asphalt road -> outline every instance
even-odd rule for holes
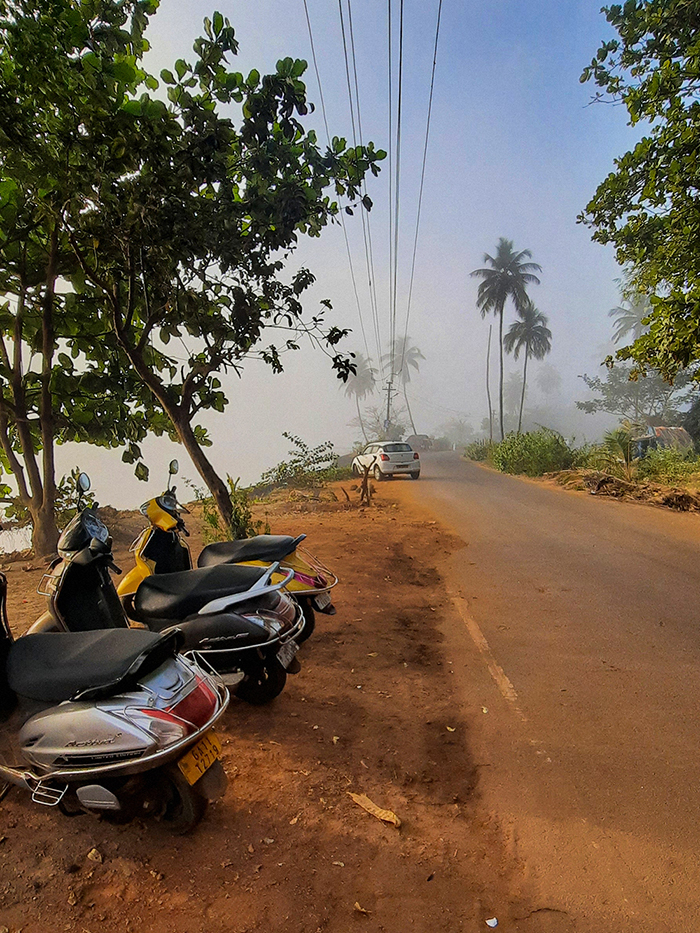
[[[424,456],[421,481],[401,483],[400,494],[426,506],[468,544],[451,556],[447,574],[457,610],[447,644],[474,726],[472,735],[480,756],[483,798],[504,825],[514,857],[522,863],[523,888],[537,891],[538,913],[523,919],[518,930],[676,932],[700,929],[700,516],[620,503],[499,474],[449,454]]]

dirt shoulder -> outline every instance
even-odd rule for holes
[[[502,846],[498,826],[480,811],[476,766],[470,750],[470,724],[457,698],[444,633],[453,612],[438,569],[441,558],[463,544],[406,503],[397,504],[388,485],[379,487],[373,508],[362,510],[349,506],[339,489],[337,502],[305,498],[263,506],[274,532],[308,535],[307,546],[339,574],[336,616],[319,616],[316,632],[300,654],[302,670],[270,707],[253,708],[234,700],[221,726],[229,790],[192,835],[174,839],[153,823],[112,826],[87,815],[73,819],[31,804],[27,797],[14,790],[0,805],[0,927],[31,933],[149,930],[153,933],[237,933],[283,929],[288,933],[344,933],[354,927],[390,933],[482,930],[486,919],[497,916],[502,925],[522,908],[514,895],[519,873]],[[11,621],[19,632],[43,609],[43,599],[34,593],[41,571],[25,571],[15,564],[9,575]],[[379,821],[354,804],[347,792],[364,794],[402,818],[400,830]],[[126,571],[131,562],[125,544],[138,529],[139,515],[121,517],[118,561]],[[87,858],[95,848],[102,861]]]

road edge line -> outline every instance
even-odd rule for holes
[[[483,633],[469,611],[466,599],[459,595],[452,594],[451,598],[475,645],[485,660],[488,670],[503,697],[512,707],[517,715],[524,724],[528,721],[518,702],[518,695],[512,683],[501,666],[497,662]]]

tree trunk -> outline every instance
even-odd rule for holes
[[[227,530],[232,528],[233,509],[227,485],[219,476],[197,441],[189,419],[171,410],[166,412],[171,420],[181,441],[197,470],[211,493],[217,508]]]
[[[493,444],[493,414],[490,387],[490,352],[492,333],[492,325],[489,325],[489,332],[486,363],[486,386],[489,415],[489,443]]]
[[[527,366],[529,354],[529,349],[526,345],[525,352],[524,370],[523,379],[523,384],[521,398],[518,427],[518,434],[520,434],[521,430],[523,410],[526,387],[526,382]]]
[[[411,411],[410,406],[408,401],[406,383],[404,383],[403,386],[404,396],[407,409],[413,433],[414,435],[418,434],[413,420]]]
[[[368,443],[368,439],[362,418],[359,403],[359,395],[355,394],[358,417],[359,422],[364,439],[366,444]]]
[[[499,410],[500,426],[501,442],[504,438],[504,422],[503,399],[504,371],[503,344],[503,307],[501,307],[499,317],[499,357],[500,361],[499,380]]]
[[[32,517],[33,530],[32,537],[32,545],[35,557],[40,558],[48,558],[56,555],[59,533],[54,512],[53,503],[44,503],[38,510],[30,505],[29,510]]]

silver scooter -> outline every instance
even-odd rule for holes
[[[14,785],[28,790],[34,803],[58,808],[69,816],[90,811],[117,822],[127,822],[136,817],[155,816],[174,833],[186,833],[200,821],[209,803],[224,794],[227,778],[219,760],[221,746],[212,728],[229,704],[226,687],[202,667],[195,656],[178,655],[181,636],[177,631],[164,634],[129,629],[26,635],[14,641],[7,619],[6,604],[7,580],[0,572],[0,798]]]

